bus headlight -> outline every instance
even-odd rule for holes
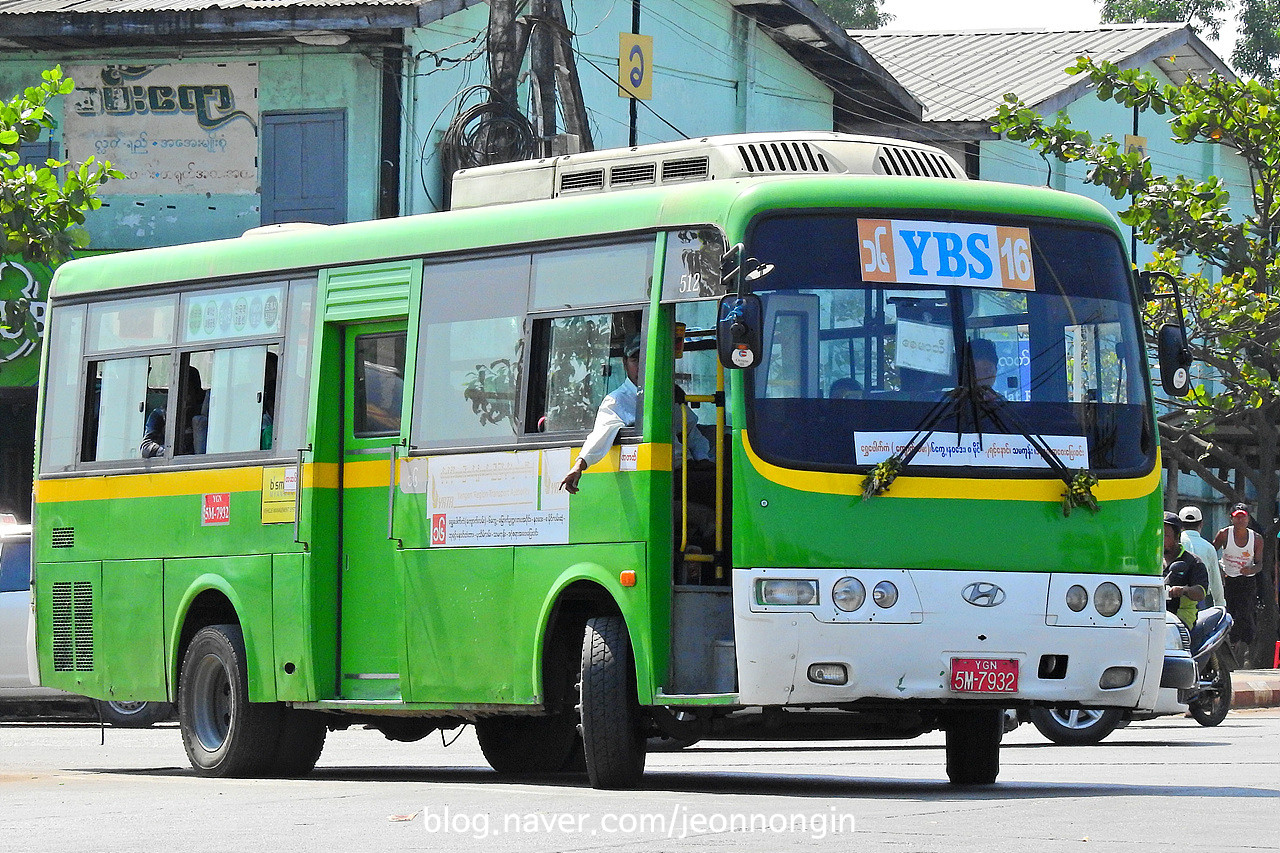
[[[1162,587],[1150,586],[1130,586],[1132,609],[1139,612],[1161,612],[1164,608],[1164,592]]]
[[[873,588],[872,596],[873,600],[878,607],[885,608],[890,608],[898,601],[898,591],[895,585],[889,581],[882,581]]]
[[[1075,612],[1080,612],[1087,606],[1088,600],[1088,595],[1087,590],[1082,586],[1077,584],[1070,587],[1067,591],[1065,597],[1065,602],[1070,609]]]
[[[757,603],[763,605],[774,605],[793,606],[813,605],[818,603],[818,584],[816,580],[778,579],[757,579],[756,590]]]
[[[1104,617],[1112,617],[1119,611],[1122,604],[1122,595],[1118,586],[1110,582],[1105,582],[1096,589],[1094,596],[1095,609]]]
[[[863,602],[867,601],[867,589],[858,578],[841,578],[831,590],[831,599],[840,610],[850,613],[863,606]]]
[[[857,578],[843,577],[835,583],[832,590],[832,599],[838,609],[847,612],[857,611],[865,602],[866,594],[865,587]]]

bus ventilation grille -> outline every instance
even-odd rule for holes
[[[560,181],[560,192],[566,192],[592,191],[603,189],[605,180],[603,168],[586,171],[562,174]]]
[[[55,582],[52,586],[53,629],[52,633],[54,672],[88,672],[94,669],[93,640],[93,595],[92,584],[87,581]]]
[[[51,547],[56,549],[59,548],[72,548],[75,544],[75,539],[74,528],[65,527],[63,528],[54,528],[51,533]]]
[[[876,158],[882,172],[888,175],[948,178],[958,178],[962,176],[955,174],[946,159],[932,152],[908,148],[900,148],[892,146],[882,146]]]
[[[798,172],[824,173],[832,171],[823,154],[804,142],[770,142],[739,145],[738,149],[745,168],[748,173],[775,173]]]
[[[694,180],[704,180],[708,178],[710,173],[708,157],[696,157],[664,161],[662,165],[662,182]]]
[[[633,164],[615,167],[610,170],[610,185],[615,186],[653,184],[656,180],[656,165],[652,163],[645,163],[641,164]]]

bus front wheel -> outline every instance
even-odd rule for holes
[[[179,718],[184,747],[193,766],[200,775],[216,777],[239,777],[271,774],[282,734],[284,709],[279,703],[251,703],[248,698],[246,658],[242,632],[239,625],[223,624],[203,627],[193,637],[185,653],[179,680]]]
[[[1003,729],[1003,709],[978,708],[973,710],[953,712],[945,722],[945,745],[947,774],[950,782],[956,785],[982,785],[995,783],[999,770],[999,752]]]
[[[600,616],[589,619],[586,623],[580,673],[580,715],[583,746],[589,780],[593,787],[599,789],[620,789],[636,787],[644,771],[646,746],[633,676],[632,657],[625,624],[619,616]]]

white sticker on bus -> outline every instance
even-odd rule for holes
[[[858,236],[863,280],[868,282],[966,286],[1034,290],[1035,285],[1029,229],[984,224],[897,220],[858,219]]]
[[[434,457],[427,460],[427,516],[431,524],[430,543],[432,547],[456,547],[531,544],[562,544],[568,542],[569,494],[558,489],[559,482],[569,467],[569,448],[537,451],[466,454]]]
[[[955,433],[938,433],[929,437],[910,464],[920,466],[1027,468],[1048,468],[1049,464],[1025,437],[1020,435],[964,433],[957,442]],[[902,451],[917,433],[909,431],[855,432],[855,463],[861,465],[877,464]],[[1089,454],[1087,438],[1080,436],[1040,435],[1039,439],[1070,469],[1088,468]]]
[[[895,357],[896,367],[913,369],[937,375],[950,375],[952,367],[952,355],[955,348],[952,327],[907,321],[899,319],[897,323],[897,344]]]

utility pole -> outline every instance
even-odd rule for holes
[[[544,156],[550,154],[551,143],[556,131],[556,98],[557,84],[555,70],[556,50],[559,34],[550,26],[552,5],[559,5],[553,0],[532,0],[533,19],[529,31],[530,64],[536,95],[535,101],[538,112],[535,122],[535,128],[539,138],[539,151]]]
[[[515,16],[516,0],[491,0],[487,36],[487,50],[490,86],[495,92],[498,98],[513,106],[516,104],[516,87],[524,50],[519,44],[519,29],[516,25]]]
[[[593,151],[593,142],[572,44],[573,32],[569,29],[561,0],[533,0],[531,16],[516,19],[516,0],[491,0],[487,39],[490,85],[496,97],[513,110],[519,105],[517,88],[521,67],[528,50],[538,113],[537,126],[533,129],[538,137],[540,153],[546,154],[557,127],[557,103],[563,112],[566,132],[578,138],[578,150]]]
[[[629,146],[635,148],[638,144],[638,100],[633,94],[629,101]],[[640,0],[632,0],[632,35],[640,35],[640,22],[641,11]]]

